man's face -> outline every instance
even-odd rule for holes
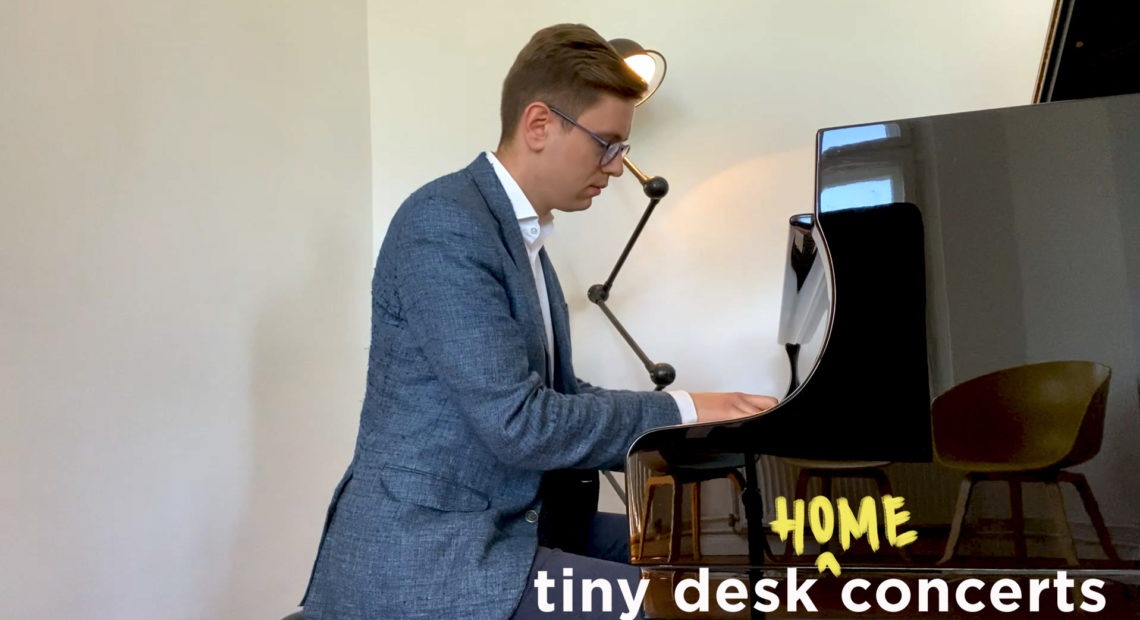
[[[611,176],[620,176],[622,172],[622,157],[617,157],[603,167],[599,164],[605,148],[582,127],[608,142],[624,142],[630,135],[635,103],[604,93],[596,104],[587,109],[576,119],[582,128],[567,124],[555,113],[550,114],[550,136],[542,183],[551,208],[563,211],[580,211],[588,208],[593,200],[607,185]]]

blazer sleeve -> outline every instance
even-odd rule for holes
[[[494,218],[435,196],[402,211],[392,225],[397,227],[395,260],[396,290],[408,326],[449,398],[449,404],[462,414],[479,439],[506,464],[527,469],[601,468],[619,465],[636,437],[650,429],[679,423],[680,415],[672,396],[658,392],[611,391],[594,388],[571,396],[547,388],[538,374],[528,366],[525,344],[527,325],[513,317],[505,270],[513,268]]]
[[[594,385],[580,378],[576,377],[578,393],[597,393],[605,391],[605,389]]]

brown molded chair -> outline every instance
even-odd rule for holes
[[[1062,552],[1069,565],[1077,565],[1077,556],[1058,483],[1067,482],[1076,487],[1108,560],[1119,561],[1092,491],[1083,475],[1062,470],[1084,462],[1096,455],[1101,445],[1111,369],[1101,364],[1085,361],[1059,361],[1018,366],[977,377],[956,386],[936,398],[932,406],[932,430],[935,458],[941,465],[964,472],[947,543],[939,565],[950,560],[955,553],[974,484],[984,481],[1004,481],[1009,484],[1011,512],[1015,530],[1015,556],[1024,559],[1026,552],[1021,484],[1029,482],[1044,483],[1062,533]]]

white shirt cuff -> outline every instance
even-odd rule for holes
[[[680,411],[681,419],[681,424],[690,424],[698,421],[696,408],[691,396],[687,391],[667,391],[668,394],[674,398]]]

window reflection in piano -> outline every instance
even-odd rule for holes
[[[852,144],[871,142],[885,139],[889,137],[898,137],[900,133],[900,126],[896,123],[879,123],[875,124],[861,125],[826,130],[820,137],[820,147],[822,152]]]
[[[820,193],[821,210],[829,211],[895,202],[899,200],[896,196],[902,193],[895,189],[897,182],[890,177],[882,177],[834,186],[825,189]]]
[[[819,139],[820,148],[819,208],[823,212],[900,202],[904,202],[908,178],[912,176],[914,160],[910,137],[904,128],[897,123],[880,123],[820,131]]]

